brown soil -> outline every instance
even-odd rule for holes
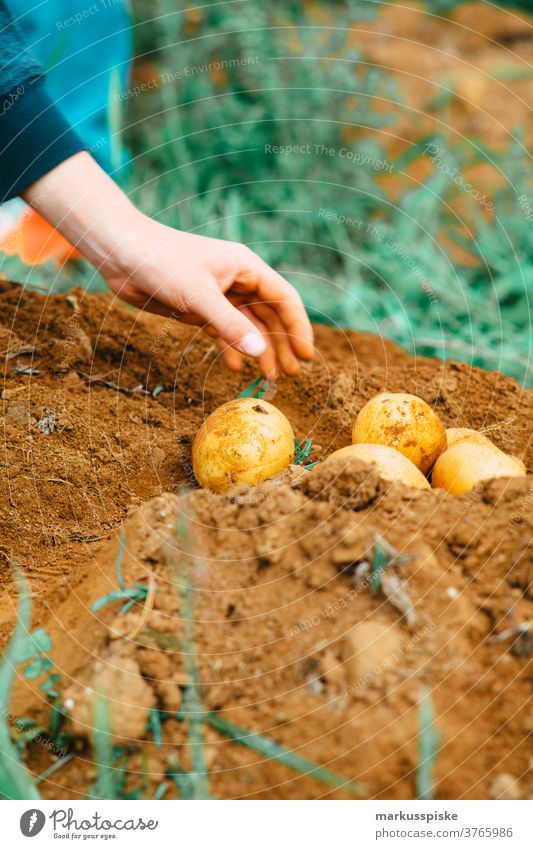
[[[442,745],[435,766],[436,798],[488,797],[508,773],[519,781],[511,792],[533,797],[533,776],[528,738],[531,733],[531,638],[512,629],[532,620],[531,558],[533,478],[489,482],[463,498],[387,484],[355,459],[345,468],[320,464],[310,472],[295,467],[279,480],[219,497],[192,487],[190,444],[205,415],[240,391],[256,374],[251,363],[242,376],[226,373],[210,342],[174,322],[140,314],[104,298],[80,292],[47,298],[3,284],[0,334],[5,367],[2,390],[3,442],[0,636],[4,646],[13,626],[16,604],[12,573],[16,565],[32,586],[33,628],[46,627],[54,642],[52,655],[61,677],[61,696],[69,706],[72,759],[39,785],[44,797],[77,798],[88,794],[95,774],[89,742],[94,691],[110,698],[115,736],[128,753],[131,786],[145,773],[151,793],[177,759],[188,768],[187,722],[164,721],[162,749],[145,729],[150,707],[178,712],[189,675],[180,650],[184,636],[181,584],[186,566],[192,575],[198,666],[203,706],[254,732],[260,732],[349,779],[364,781],[366,797],[413,798],[417,762],[418,698],[429,687]],[[414,392],[430,403],[446,425],[492,428],[493,441],[531,466],[531,396],[509,378],[456,363],[409,357],[394,344],[368,335],[317,327],[318,356],[295,380],[281,379],[274,402],[288,415],[300,442],[312,436],[317,460],[349,442],[350,424],[361,405],[379,390]],[[206,729],[206,755],[212,795],[224,798],[312,798],[345,796]],[[91,613],[93,602],[117,586],[116,563],[121,528],[127,537],[122,571],[126,584],[155,582],[155,598],[119,617],[119,601]],[[378,534],[399,553],[383,577],[383,592],[373,596],[363,575]],[[49,709],[36,685],[18,676],[12,707],[13,716],[31,716],[46,725]],[[27,766],[37,774],[55,761],[48,747],[35,743],[27,749]],[[196,552],[195,566],[179,549]]]

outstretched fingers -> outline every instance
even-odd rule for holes
[[[233,287],[234,291],[254,295],[253,301],[260,301],[269,305],[276,311],[289,338],[292,349],[298,358],[306,360],[312,359],[314,352],[312,327],[300,297],[296,290],[280,275],[259,257],[251,251],[245,249],[245,258],[241,265],[241,269],[235,277]]]

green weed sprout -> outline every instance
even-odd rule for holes
[[[116,567],[116,575],[119,588],[105,595],[93,603],[91,610],[95,613],[109,603],[118,600],[126,600],[118,615],[124,615],[135,603],[139,604],[145,601],[149,591],[148,585],[135,582],[132,587],[127,588],[123,579],[121,570],[126,541],[126,536],[123,530],[120,537],[119,549],[117,554]]]
[[[440,745],[440,736],[434,727],[434,713],[430,691],[425,690],[419,702],[418,758],[418,764],[416,776],[416,795],[419,800],[432,801],[434,785],[433,778],[433,773],[436,759]]]
[[[371,591],[375,596],[381,591],[381,583],[382,577],[390,562],[390,555],[379,539],[377,539],[375,543],[371,568],[371,576],[370,585]]]
[[[236,396],[237,399],[255,398],[259,399],[263,397],[268,390],[270,385],[269,381],[259,376]]]
[[[310,463],[306,462],[309,458],[312,451],[312,439],[309,437],[302,447],[296,438],[294,439],[295,449],[295,454],[294,465],[301,465],[306,470],[311,470],[316,465],[318,461],[315,461]]]

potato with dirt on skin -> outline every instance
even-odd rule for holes
[[[501,451],[496,445],[481,432],[468,428],[446,428],[447,445],[447,449],[454,447],[456,445],[465,443],[483,445],[501,453],[506,453]],[[525,464],[518,457],[513,457],[521,466],[525,473],[526,469]]]
[[[467,442],[462,442],[446,450],[438,459],[432,472],[432,487],[447,490],[450,494],[459,495],[470,491],[482,482],[495,478],[503,478],[522,477],[526,475],[525,468],[520,460],[505,454],[495,447]]]
[[[337,450],[327,457],[325,462],[335,459],[339,460],[343,458],[357,457],[363,461],[375,466],[379,475],[387,481],[398,481],[407,486],[423,489],[431,489],[430,485],[425,477],[415,465],[400,452],[387,446],[376,444],[358,444],[347,446]]]
[[[353,427],[352,440],[354,444],[369,443],[384,445],[399,451],[409,459],[424,475],[428,473],[438,457],[446,447],[446,434],[443,424],[427,403],[417,396],[403,393],[380,393],[365,404],[358,414]]]
[[[492,446],[494,449],[499,450],[484,434],[473,429],[464,427],[454,427],[450,428],[446,428],[447,449],[451,448],[458,444],[464,443],[477,444],[488,446]]]
[[[205,421],[196,435],[192,449],[193,471],[200,485],[217,493],[223,493],[240,484],[255,485],[285,469],[292,463],[295,454],[294,435],[290,424],[285,415],[270,403],[254,398],[232,400],[216,409]]]

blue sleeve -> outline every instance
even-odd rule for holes
[[[12,19],[4,2],[0,2],[0,95],[4,96],[13,90],[27,79],[42,75],[42,69],[25,44],[19,31]]]
[[[48,96],[44,84],[43,70],[26,46],[4,3],[0,1],[0,203],[17,195],[34,182],[67,158],[86,147]]]

